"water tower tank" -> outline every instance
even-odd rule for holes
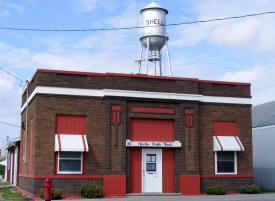
[[[149,43],[149,49],[150,51],[162,49],[165,44],[166,40],[168,40],[168,38],[166,32],[166,16],[168,13],[167,9],[162,8],[157,4],[154,1],[140,11],[140,15],[141,25],[143,27],[140,32],[140,36],[139,38],[143,45],[143,46],[147,48],[147,43],[148,37],[150,38]]]

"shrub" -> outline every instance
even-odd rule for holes
[[[102,187],[97,185],[94,183],[90,184],[85,184],[81,186],[80,193],[82,197],[87,198],[102,198],[103,196],[103,192]]]
[[[61,200],[62,198],[63,191],[61,189],[57,189],[53,188],[51,190],[51,198],[54,200]],[[45,194],[45,189],[41,189],[40,192],[40,198],[44,198]]]
[[[256,194],[260,193],[261,190],[260,187],[257,186],[253,184],[254,185],[249,185],[240,187],[239,189],[240,193],[249,194]]]
[[[222,186],[218,186],[220,185],[216,186],[210,187],[206,189],[206,193],[209,195],[225,195],[226,193],[226,189]]]

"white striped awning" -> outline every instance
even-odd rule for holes
[[[214,136],[213,139],[213,148],[215,152],[218,151],[244,151],[244,147],[241,142],[239,138],[236,136]]]
[[[87,139],[86,135],[72,134],[56,134],[55,137],[55,151],[74,152],[88,152],[89,150]]]

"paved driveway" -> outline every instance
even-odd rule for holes
[[[208,196],[204,195],[200,196],[128,196],[124,198],[109,198],[99,199],[98,201],[142,201],[146,200],[147,201],[275,201],[275,194],[266,194],[246,195],[241,194],[239,195],[235,195],[215,196]],[[73,200],[76,201],[95,201],[95,199],[87,199],[85,200]]]

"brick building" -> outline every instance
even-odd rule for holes
[[[24,192],[34,197],[38,195],[45,178],[51,178],[55,187],[63,189],[65,195],[78,195],[81,184],[95,182],[104,187],[104,195],[109,196],[123,196],[127,193],[167,193],[198,194],[204,192],[207,187],[219,184],[225,186],[228,191],[237,191],[240,186],[253,183],[251,128],[251,103],[250,84],[199,80],[195,79],[138,75],[103,73],[90,73],[48,70],[41,69],[36,72],[22,98],[22,123],[27,129],[22,129],[21,136],[20,169],[19,188]]]

